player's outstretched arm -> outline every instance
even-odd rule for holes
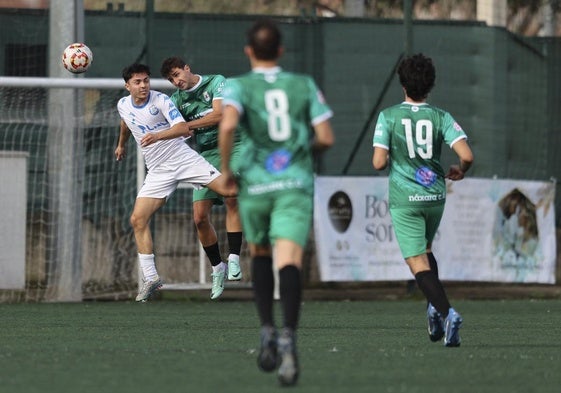
[[[212,102],[212,110],[202,117],[198,119],[192,120],[188,122],[189,128],[195,131],[200,128],[204,128],[212,126],[218,125],[222,118],[222,99],[214,99]]]
[[[144,147],[154,143],[160,140],[165,140],[172,139],[180,137],[188,137],[192,135],[192,131],[189,127],[185,121],[181,121],[170,128],[166,130],[158,132],[152,133],[148,133],[144,135],[141,141],[141,146]]]

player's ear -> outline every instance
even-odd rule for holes
[[[244,46],[244,52],[246,56],[250,58],[253,57],[253,50],[249,45],[245,45],[247,46]]]

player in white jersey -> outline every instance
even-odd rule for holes
[[[229,186],[225,177],[213,166],[184,142],[185,138],[190,136],[192,132],[174,104],[167,95],[150,89],[150,68],[142,64],[133,64],[123,69],[123,78],[130,95],[120,99],[117,106],[121,119],[120,134],[115,154],[117,161],[122,160],[126,154],[126,143],[132,134],[141,149],[148,172],[143,185],[138,193],[130,220],[134,232],[143,278],[143,282],[135,301],[146,301],[152,293],[162,287],[162,282],[156,270],[151,231],[149,225],[150,219],[157,210],[164,205],[167,199],[175,190],[180,182],[187,182],[196,188],[206,187],[224,196],[235,196],[235,189]]]

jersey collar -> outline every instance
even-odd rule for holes
[[[194,75],[200,78],[199,79],[197,83],[192,87],[188,89],[187,89],[183,91],[190,92],[191,92],[197,89],[201,84],[203,80],[203,77],[201,75],[197,74]]]
[[[428,105],[428,103],[427,102],[413,103],[405,101],[403,101],[403,104],[415,106],[419,106]]]
[[[270,67],[256,67],[251,70],[256,73],[269,74],[274,74],[278,73],[282,71],[282,68],[279,66],[268,68]]]

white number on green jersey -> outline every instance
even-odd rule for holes
[[[279,142],[289,139],[291,132],[291,125],[288,110],[288,101],[285,91],[278,89],[270,90],[265,92],[265,103],[268,114],[268,133],[271,140]]]
[[[413,138],[412,120],[407,118],[401,120],[401,124],[405,127],[405,133],[408,152],[410,158],[414,159],[417,153],[422,159],[428,159],[432,158],[433,152],[433,146],[432,142],[433,138],[433,123],[429,120],[423,119],[416,122],[415,127],[415,134]]]

